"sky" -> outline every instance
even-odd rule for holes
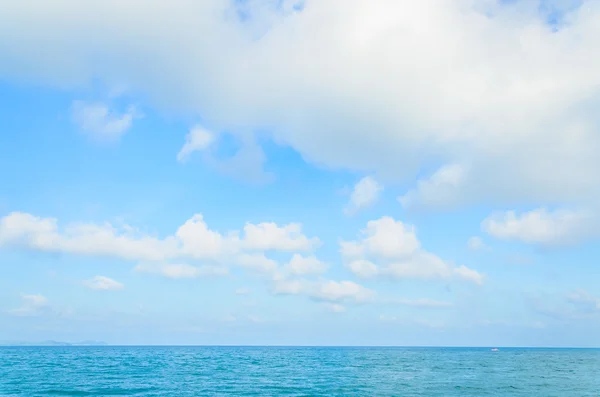
[[[211,0],[199,1],[27,0],[0,4],[0,341],[98,340],[113,344],[247,345],[549,346],[600,347],[600,211],[600,112],[600,5],[597,1],[399,0]]]

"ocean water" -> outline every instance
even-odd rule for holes
[[[366,348],[256,347],[1,347],[0,352],[0,396],[278,396],[550,396],[565,397],[600,396],[600,350],[574,349],[501,349],[498,353],[485,349],[451,348]]]

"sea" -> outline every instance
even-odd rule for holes
[[[494,352],[489,348],[319,347],[127,347],[105,346],[99,347],[68,346],[64,347],[0,347],[0,396],[7,396],[311,396],[548,396],[565,397],[600,396],[600,349],[536,349],[502,348]]]

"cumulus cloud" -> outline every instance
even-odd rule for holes
[[[199,277],[222,276],[228,275],[229,273],[228,269],[224,267],[216,265],[193,266],[188,264],[164,263],[166,264],[139,264],[134,269],[136,272],[157,274],[168,278],[175,279],[195,278]]]
[[[249,250],[270,251],[311,251],[318,247],[321,243],[318,238],[308,238],[303,234],[301,224],[293,223],[281,227],[274,223],[269,223],[251,224],[249,223],[244,226],[244,234],[243,247]]]
[[[90,289],[97,290],[105,291],[114,290],[121,290],[125,287],[123,284],[117,281],[112,279],[105,276],[96,276],[91,279],[84,281],[84,285]]]
[[[344,211],[347,215],[351,215],[373,204],[378,198],[381,193],[384,189],[383,185],[378,182],[371,176],[363,177],[359,182],[356,183],[350,196],[350,201]]]
[[[312,275],[321,274],[327,271],[328,265],[318,259],[314,256],[303,256],[298,254],[294,254],[289,262],[284,266],[284,270],[290,274],[297,275]]]
[[[401,1],[375,0],[368,2],[339,0],[306,2],[300,11],[293,2],[233,2],[226,0],[152,2],[104,0],[90,1],[80,8],[76,0],[61,0],[50,3],[20,1],[3,4],[0,16],[4,34],[0,40],[0,74],[5,80],[14,77],[71,88],[99,81],[111,86],[121,83],[142,94],[156,107],[194,112],[220,131],[252,131],[267,126],[273,140],[298,150],[306,160],[323,166],[369,172],[395,179],[417,176],[419,169],[433,162],[468,165],[470,170],[457,189],[450,183],[419,184],[407,202],[438,204],[446,200],[456,203],[467,200],[512,200],[579,201],[597,199],[600,184],[596,106],[600,89],[600,55],[596,39],[600,34],[600,4],[586,0],[578,7],[566,8],[560,22],[551,26],[538,1]],[[249,18],[238,18],[240,9]]]
[[[456,267],[422,248],[416,234],[414,227],[395,220],[390,217],[383,217],[377,220],[369,221],[366,229],[361,231],[359,241],[340,241],[340,252],[350,270],[359,277],[366,278],[381,276],[399,279],[407,278],[430,279],[443,279],[458,278],[479,284],[483,283],[483,275],[472,269],[462,266]]]
[[[48,299],[44,296],[40,294],[31,294],[27,295],[22,295],[22,305],[18,308],[10,310],[9,313],[16,316],[34,316],[38,315],[42,313],[49,308],[49,303]]]
[[[82,131],[90,135],[94,138],[101,140],[112,141],[117,140],[126,132],[131,128],[134,118],[141,116],[136,110],[132,105],[123,113],[119,113],[112,110],[106,104],[100,103],[88,103],[81,101],[74,101],[72,105],[72,119]]]
[[[110,224],[74,223],[61,228],[55,218],[41,218],[27,213],[13,212],[0,219],[0,246],[9,245],[37,251],[113,257],[144,262],[165,262],[171,259],[184,258],[198,260],[221,261],[244,253],[244,250],[257,253],[259,251],[309,251],[321,244],[318,238],[309,238],[303,234],[300,223],[280,226],[274,223],[246,224],[244,228],[245,234],[241,239],[238,231],[231,231],[225,234],[210,229],[201,214],[194,215],[176,230],[175,234],[163,238],[147,235],[128,225],[118,228]]]
[[[206,149],[214,142],[215,138],[213,133],[200,126],[194,126],[191,130],[186,136],[185,143],[177,155],[177,159],[179,162],[183,162],[187,160],[192,153],[198,151],[202,151]]]
[[[550,211],[544,208],[540,208],[519,214],[513,211],[493,214],[484,220],[481,225],[483,231],[496,238],[506,240],[517,240],[525,243],[552,246],[559,246],[577,243],[598,233],[598,229],[595,224],[596,217],[591,212],[561,209]]]

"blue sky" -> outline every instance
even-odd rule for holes
[[[49,6],[23,3],[0,6],[0,181],[0,341],[99,340],[117,344],[218,344],[600,346],[600,320],[598,199],[600,194],[598,115],[600,52],[597,42],[600,10],[596,2],[483,2],[460,0],[449,2],[319,2],[221,1],[162,3],[89,2],[85,7],[63,0]]]

